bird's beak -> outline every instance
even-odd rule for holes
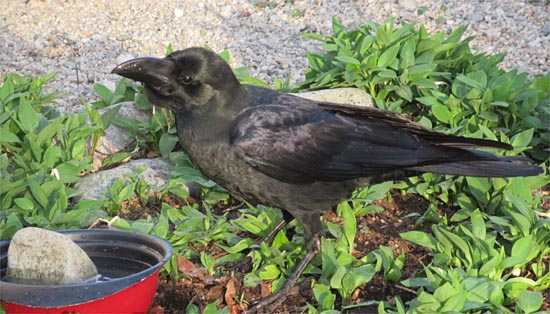
[[[174,67],[174,63],[170,60],[165,58],[160,58],[145,57],[133,59],[122,63],[114,68],[111,73],[116,74],[137,81],[141,82],[152,87],[161,87],[170,84],[170,77]]]

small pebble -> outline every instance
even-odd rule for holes
[[[184,11],[182,9],[176,8],[175,10],[174,8],[174,13],[175,17],[180,18],[184,15]]]

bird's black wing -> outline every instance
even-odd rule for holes
[[[355,116],[376,119],[404,130],[434,144],[454,147],[459,148],[474,148],[478,147],[493,148],[508,150],[514,149],[510,144],[489,140],[473,138],[467,138],[446,133],[439,132],[428,128],[417,122],[410,116],[389,111],[373,107],[367,107],[344,104],[340,104],[325,102],[321,102],[317,104],[323,109]]]
[[[415,125],[411,126],[412,132],[406,126],[413,123],[404,116],[375,111],[370,115],[345,114],[342,109],[320,107],[318,103],[285,97],[285,102],[251,107],[241,112],[234,122],[231,132],[231,144],[234,151],[263,173],[283,181],[301,183],[316,181],[338,181],[386,173],[402,168],[459,159],[462,150],[444,148],[428,143],[414,133],[430,134],[429,129]]]

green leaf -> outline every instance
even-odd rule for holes
[[[20,139],[13,133],[7,130],[0,128],[0,143],[3,142],[13,143],[20,142]]]
[[[260,271],[259,275],[261,279],[266,280],[272,280],[278,278],[281,272],[277,266],[275,265],[266,265],[263,271]]]
[[[478,115],[478,116],[483,119],[491,122],[495,122],[495,123],[499,121],[499,117],[500,117],[497,113],[491,112],[483,112]]]
[[[439,41],[430,39],[426,39],[420,41],[417,47],[417,54],[420,54],[426,51],[432,51],[440,45],[442,43]],[[417,60],[417,63],[429,63],[427,62],[421,62]]]
[[[433,295],[438,301],[443,302],[447,300],[458,293],[457,288],[453,287],[453,286],[450,282],[446,282],[435,290]]]
[[[57,132],[61,129],[63,129],[63,125],[64,119],[55,119],[46,125],[38,134],[37,139],[36,137],[36,142],[41,145],[44,143],[48,143],[48,144],[52,143],[53,140]]]
[[[136,104],[136,108],[140,110],[148,110],[152,108],[152,106],[149,102],[147,98],[143,93],[139,92],[140,93],[136,93],[135,96],[134,100]]]
[[[124,77],[117,82],[113,96],[112,101],[111,99],[112,104],[120,103],[120,102],[128,100],[133,100],[133,97],[129,99],[126,98],[126,91],[128,88],[127,81]]]
[[[534,134],[534,129],[529,129],[521,132],[517,134],[511,138],[511,142],[510,144],[515,148],[521,148],[529,146],[529,145]]]
[[[334,274],[330,280],[330,284],[331,288],[337,289],[341,289],[342,287],[342,280],[344,276],[347,272],[347,270],[345,267],[341,266],[339,266]]]
[[[103,128],[106,129],[110,126],[113,120],[114,119],[115,119],[119,111],[120,111],[121,105],[116,105],[102,114],[100,119],[103,125]]]
[[[167,238],[167,237],[169,233],[169,223],[167,215],[163,212],[159,215],[158,220],[159,221],[155,224],[154,229],[154,234],[159,237],[163,238]]]
[[[218,310],[219,300],[216,300],[216,301],[207,305],[204,309],[203,314],[228,314],[230,313],[228,307],[226,306],[222,309]]]
[[[502,261],[503,257],[502,255],[494,255],[489,261],[485,262],[481,268],[479,270],[479,275],[484,277],[493,278],[498,276],[496,276],[498,269],[499,271],[500,262]]]
[[[402,69],[406,69],[412,66],[414,66],[415,62],[415,59],[414,52],[416,48],[416,41],[413,39],[415,38],[411,38],[405,42],[404,43],[401,49],[400,58],[400,68]]]
[[[450,250],[452,248],[457,248],[461,251],[468,263],[472,264],[472,257],[471,253],[470,248],[467,242],[459,236],[448,230],[447,230],[440,226],[434,225],[433,228],[434,233],[439,241],[445,244],[447,250]]]
[[[417,79],[426,77],[433,73],[433,71],[437,68],[437,64],[418,64],[412,66],[408,68],[409,73],[409,77],[412,81],[417,80]]]
[[[534,214],[532,209],[526,204],[526,201],[517,195],[508,190],[504,191],[506,197],[510,200],[516,209],[520,211],[522,218],[523,216],[528,223],[529,223],[533,222],[534,218]]]
[[[400,233],[400,237],[404,240],[423,246],[433,251],[434,250],[436,249],[437,240],[432,236],[426,233],[427,232],[417,231],[407,231],[409,232],[404,232]]]
[[[165,51],[165,55],[167,55],[171,54],[174,50],[172,43],[170,43],[166,46]]]
[[[71,155],[73,159],[80,160],[83,158],[86,152],[87,145],[87,141],[84,139],[79,139],[74,143],[71,151]]]
[[[450,33],[447,38],[448,39],[444,42],[457,43],[461,40],[460,39],[464,33],[467,29],[468,25],[461,25]]]
[[[398,95],[402,98],[408,101],[412,101],[413,95],[411,88],[407,85],[400,85],[402,86],[398,86],[395,91],[397,95]]]
[[[336,59],[347,64],[361,65],[360,61],[350,56],[342,55],[340,56],[336,56],[335,59]]]
[[[542,307],[543,301],[543,295],[539,292],[525,290],[521,292],[519,297],[517,301],[520,308],[526,313],[533,313],[537,311]]]
[[[378,59],[377,66],[382,68],[383,67],[387,67],[392,64],[395,60],[400,48],[400,44],[394,44],[388,48],[383,52],[382,53]]]
[[[46,194],[44,192],[41,186],[35,181],[31,178],[28,178],[27,182],[28,182],[31,193],[35,199],[39,204],[42,208],[47,208],[48,202],[48,198]]]
[[[527,262],[533,259],[537,256],[540,251],[539,246],[535,239],[534,240],[533,235],[528,235],[521,238],[516,241],[512,247],[511,256],[514,257],[518,257],[523,259]]]
[[[102,84],[96,83],[92,86],[95,92],[100,98],[104,103],[106,107],[107,106],[112,104],[113,94],[111,90]]]
[[[462,311],[464,306],[466,302],[466,293],[462,293],[458,292],[453,295],[447,299],[443,306],[439,309],[437,309],[443,313],[453,313],[451,312],[457,313]]]
[[[435,97],[429,96],[425,96],[423,97],[417,97],[416,100],[421,103],[425,105],[430,107],[438,105],[442,105],[442,103]],[[428,121],[429,121],[427,118],[423,117],[421,117]]]
[[[351,254],[353,250],[353,247],[355,240],[357,224],[354,212],[348,202],[342,202],[342,214],[344,222],[344,232],[349,248],[349,253]]]
[[[16,205],[20,208],[27,211],[31,211],[34,209],[34,205],[32,201],[28,199],[24,198],[17,198],[13,200]]]
[[[325,285],[317,283],[313,288],[314,295],[321,308],[321,309],[326,310],[333,309],[336,298],[335,294],[331,292],[329,287]]]
[[[440,104],[436,104],[432,106],[432,111],[434,116],[440,121],[444,123],[449,124],[453,117],[452,113],[450,111],[446,106]]]
[[[168,157],[170,153],[171,153],[178,142],[178,138],[175,134],[164,133],[161,137],[159,141],[159,148],[160,152],[163,157]]]
[[[128,200],[134,193],[136,183],[134,182],[132,182],[124,187],[119,193],[116,197],[117,202],[122,202]]]
[[[332,20],[332,28],[333,34],[337,36],[338,35],[346,31],[344,29],[343,27],[336,17],[333,17]]]
[[[27,132],[34,132],[38,126],[40,120],[40,116],[27,101],[23,101],[21,98],[18,113],[18,121],[20,126]]]
[[[151,232],[152,231],[154,227],[154,223],[152,222],[148,222],[140,220],[139,220],[132,223],[132,230],[147,234]]]
[[[471,87],[479,90],[483,90],[484,88],[484,86],[479,82],[473,79],[469,78],[462,74],[460,74],[455,78],[459,81]]]
[[[478,239],[485,240],[486,236],[486,227],[485,222],[478,208],[472,213],[471,217],[472,227],[472,232]]]
[[[489,200],[489,196],[488,192],[491,187],[490,181],[486,178],[470,177],[465,177],[468,184],[468,189],[474,196],[479,203],[483,204],[487,204]]]
[[[368,35],[364,37],[361,43],[359,51],[361,55],[365,55],[366,54],[368,49],[371,47],[374,42],[374,38],[372,35]]]
[[[219,56],[227,63],[231,62],[230,61],[230,54],[229,50],[223,50],[223,51],[219,53]]]
[[[234,245],[232,246],[225,246],[221,244],[216,245],[223,249],[229,253],[236,253],[241,252],[248,249],[256,243],[253,240],[249,238],[244,238],[246,239],[242,239]],[[260,233],[260,231],[257,232]]]

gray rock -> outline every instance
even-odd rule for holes
[[[293,94],[301,97],[313,100],[346,104],[371,107],[375,105],[374,104],[372,97],[364,91],[360,89],[356,88],[339,88],[337,89],[332,89],[313,91],[299,93]]]
[[[136,175],[143,178],[152,188],[159,188],[169,183],[170,175],[170,171],[173,165],[168,161],[162,158],[154,158],[152,159],[144,159],[134,160],[111,169],[100,171],[89,175],[85,177],[83,182],[78,183],[75,187],[81,194],[81,199],[99,199],[107,192],[109,187],[116,181],[123,178],[126,175]],[[142,169],[144,170],[137,175],[137,169]]]
[[[32,227],[22,229],[15,233],[12,239],[8,250],[7,277],[9,281],[25,284],[48,285],[61,285],[81,283],[97,275],[97,270],[95,265],[84,251],[70,239],[64,235],[56,232]]]

